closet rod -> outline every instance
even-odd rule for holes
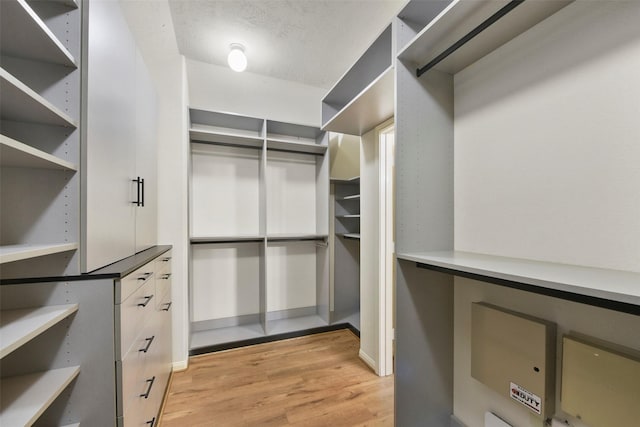
[[[425,65],[416,71],[417,77],[419,77],[442,61],[453,53],[458,49],[489,27],[525,1],[526,0],[512,0],[507,4],[463,37],[456,42],[435,58]]]

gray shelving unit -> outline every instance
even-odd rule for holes
[[[638,273],[598,269],[456,251],[454,240],[454,75],[559,11],[572,2],[525,2],[418,77],[418,69],[432,61],[505,5],[502,1],[410,2],[397,19],[399,29],[396,69],[396,244],[397,258],[395,424],[405,426],[421,425],[438,426],[460,425],[453,415],[454,391],[454,275],[488,283],[638,315],[640,311],[640,296],[636,286],[640,281]]]
[[[48,2],[27,2],[23,0],[8,0],[0,2],[0,178],[2,215],[0,239],[0,280],[79,273],[79,264],[77,255],[79,236],[79,131],[81,100],[80,85],[82,4],[78,3]],[[55,348],[70,343],[65,333],[79,309],[78,301],[64,301],[46,293],[34,294],[32,285],[2,286],[3,301],[0,313],[2,336],[0,359],[2,405],[0,425],[30,425],[34,423],[65,424],[78,420],[78,413],[67,404],[73,392],[71,387],[83,369],[92,368],[84,365],[82,353],[59,358]]]
[[[334,283],[333,296],[334,308],[331,318],[332,323],[350,323],[355,329],[360,330],[360,180],[358,176],[350,179],[330,179],[334,188],[335,206],[334,210],[335,216],[334,265]]]
[[[251,194],[235,195],[234,198],[251,198],[248,207],[258,212],[250,221],[250,230],[237,230],[229,235],[202,235],[200,222],[205,221],[194,217],[192,211],[191,258],[220,250],[234,250],[257,261],[255,275],[245,284],[246,290],[257,302],[257,309],[247,314],[191,322],[190,351],[198,353],[236,345],[240,342],[329,325],[328,253],[326,243],[328,236],[328,134],[316,127],[249,117],[240,115],[191,109],[190,114],[191,121],[190,135],[193,150],[207,150],[203,144],[222,148],[221,155],[241,156],[248,161],[253,182]],[[315,165],[315,209],[313,221],[315,230],[276,232],[268,230],[267,169],[270,161],[286,162],[290,156],[292,162],[304,162]],[[300,244],[313,245],[316,260],[315,299],[315,306],[273,311],[268,310],[268,255],[271,250]],[[193,301],[200,286],[212,287],[215,295],[218,283],[215,277],[205,284],[193,282],[202,280],[198,274],[194,274],[192,260],[190,293]],[[229,209],[224,200],[214,207],[209,207],[215,211]],[[192,210],[197,197],[206,197],[195,193],[192,183],[191,199]],[[217,148],[212,148],[211,153],[215,157]],[[247,201],[240,200],[232,203],[241,204]]]

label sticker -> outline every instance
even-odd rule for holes
[[[510,394],[511,398],[515,400],[524,405],[536,413],[541,414],[542,403],[540,397],[532,393],[520,386],[512,382],[510,384]]]

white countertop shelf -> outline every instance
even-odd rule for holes
[[[561,264],[456,251],[399,253],[396,258],[450,270],[454,273],[458,272],[485,277],[491,279],[498,279],[556,291],[560,291],[628,304],[640,306],[640,273]]]
[[[0,246],[0,264],[10,262],[28,259],[51,254],[61,253],[78,249],[78,243],[65,243],[63,244],[24,244],[6,245]]]
[[[0,134],[0,165],[4,167],[18,167],[29,168],[52,169],[60,169],[73,171],[77,171],[77,166],[73,163],[62,159]]]
[[[6,120],[53,125],[68,127],[77,127],[76,121],[67,114],[58,108],[21,82],[5,70],[0,67],[0,91],[1,95],[0,102],[1,119]]]
[[[267,139],[267,149],[274,150],[294,152],[320,155],[325,153],[327,150],[327,146],[318,144],[285,139],[281,138],[270,138]]]
[[[80,366],[63,368],[14,377],[3,378],[1,384],[2,400],[1,404],[0,425],[7,426],[31,426],[64,390],[79,373]]]
[[[32,9],[25,0],[2,0],[0,18],[0,36],[2,53],[5,55],[65,65],[69,67],[77,68],[77,61],[63,44]],[[68,1],[64,4],[74,4],[74,2]]]
[[[67,305],[57,305],[23,309],[7,310],[0,311],[0,335],[2,338],[0,345],[0,358],[2,358],[67,317],[79,309],[77,304],[69,304]]]
[[[221,145],[226,145],[261,149],[264,142],[264,138],[259,136],[250,134],[250,132],[243,132],[239,130],[235,132],[229,129],[225,130],[211,126],[196,124],[192,124],[190,131],[190,138],[192,142],[196,142],[211,143]]]
[[[507,4],[508,0],[475,1],[471,0],[454,0],[435,18],[398,54],[398,58],[412,63],[420,68],[435,58]],[[556,1],[525,1],[468,42],[433,68],[452,74],[456,73],[558,11],[574,0],[558,0]]]
[[[360,135],[380,124],[394,115],[394,68],[391,66],[373,81],[344,107],[325,123],[322,129],[326,131],[332,131],[354,135]]]

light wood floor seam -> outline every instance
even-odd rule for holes
[[[393,426],[393,377],[377,377],[358,356],[359,340],[351,331],[342,330],[192,357],[187,370],[173,374],[159,425],[163,427],[204,426],[236,427],[305,426],[310,427]]]

